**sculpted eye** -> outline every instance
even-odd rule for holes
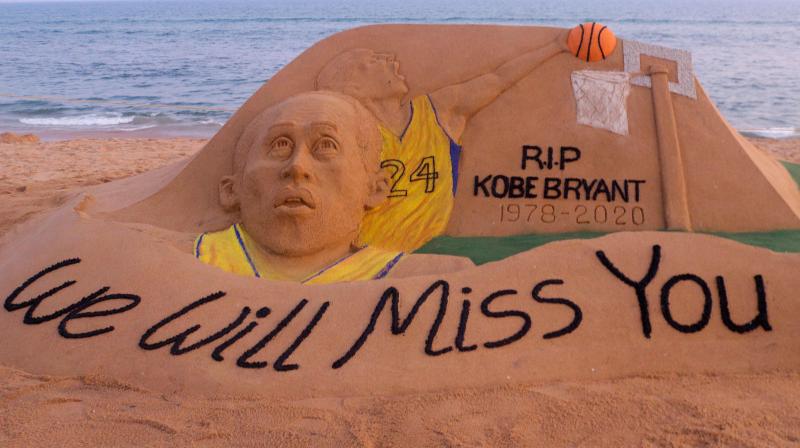
[[[329,137],[322,137],[316,144],[314,150],[315,155],[324,156],[332,156],[336,154],[339,150],[337,142],[333,139]]]
[[[287,158],[291,155],[294,145],[291,139],[284,137],[278,137],[272,141],[269,147],[269,151],[268,155],[272,158],[276,158],[283,159]]]

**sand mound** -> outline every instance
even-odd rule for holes
[[[0,133],[0,144],[8,144],[31,143],[39,143],[40,141],[39,137],[33,134],[24,134],[22,135],[9,132]]]
[[[180,235],[163,233],[147,226],[115,224],[64,208],[24,229],[32,238],[18,238],[19,231],[6,235],[2,252],[3,288],[13,309],[0,314],[0,335],[7,343],[0,347],[0,361],[36,373],[63,375],[103,374],[151,390],[192,394],[263,394],[290,397],[339,396],[392,393],[570,379],[605,378],[656,373],[793,371],[798,368],[797,343],[800,327],[795,318],[800,304],[793,300],[800,254],[779,254],[706,235],[649,232],[613,234],[599,239],[553,243],[502,261],[439,276],[313,286],[241,278],[201,264],[179,247]],[[85,306],[66,316],[57,310],[106,294],[117,300]],[[599,251],[616,270],[645,285],[643,298],[603,261]],[[270,314],[261,320],[244,309],[269,308]],[[251,332],[232,338],[247,322],[255,322]],[[81,318],[83,312],[113,310],[108,314]],[[19,263],[10,253],[26,253],[25,263]],[[196,324],[202,325],[183,337],[178,336]],[[473,312],[464,316],[465,299]],[[394,305],[400,314],[391,318]]]

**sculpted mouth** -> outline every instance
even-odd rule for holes
[[[315,208],[310,204],[309,204],[300,198],[292,197],[293,198],[288,198],[281,203],[280,206],[293,207],[299,207],[304,206],[310,208]]]
[[[279,196],[274,204],[275,208],[284,207],[294,209],[303,207],[311,209],[315,209],[316,207],[315,202],[310,192],[303,190],[296,190],[294,191],[287,191],[280,195]]]

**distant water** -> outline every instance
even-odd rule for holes
[[[151,133],[210,137],[257,88],[311,44],[341,30],[374,23],[462,23],[570,26],[593,19],[610,26],[618,36],[692,51],[696,73],[723,114],[740,130],[775,138],[800,135],[800,0],[691,0],[627,1],[497,0],[492,2],[463,0],[273,0],[265,2],[217,1],[74,2],[15,4],[0,3],[0,130],[26,131],[54,137],[103,132]]]

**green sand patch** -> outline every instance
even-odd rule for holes
[[[468,257],[477,265],[499,260],[556,241],[578,239],[589,239],[607,235],[607,233],[593,232],[574,232],[570,233],[521,235],[505,237],[437,237],[421,248],[416,253],[451,255]],[[708,233],[716,236],[733,240],[748,245],[766,248],[776,252],[800,253],[800,230],[781,230],[769,232],[728,233]]]
[[[575,239],[589,239],[605,235],[607,233],[595,232],[573,232],[569,233],[518,235],[503,237],[458,237],[442,236],[433,239],[414,253],[442,254],[468,257],[477,265],[500,260],[524,251],[555,241]]]
[[[573,232],[569,233],[520,235],[505,237],[455,237],[443,236],[435,238],[417,251],[417,253],[452,255],[468,257],[477,265],[499,260],[555,241],[575,239],[589,239],[598,237],[608,234],[601,232]],[[738,233],[716,232],[710,234],[753,246],[762,247],[778,252],[800,253],[800,230],[780,230],[769,232],[756,232]],[[800,164],[785,162],[783,163],[800,188]]]
[[[786,161],[781,161],[781,162],[790,174],[797,184],[800,189],[800,164],[790,162]]]

